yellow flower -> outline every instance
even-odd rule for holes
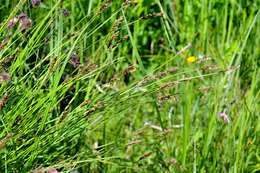
[[[190,56],[187,58],[187,62],[189,63],[193,63],[198,59],[194,56]]]

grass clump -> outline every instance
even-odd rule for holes
[[[135,1],[87,0],[68,1],[15,0],[1,2],[0,9],[0,87],[0,172],[216,172],[256,172],[260,171],[259,158],[260,73],[259,69],[260,59],[260,19],[260,1],[227,1],[215,0],[173,1],[169,0]]]

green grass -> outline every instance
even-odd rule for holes
[[[30,0],[5,0],[0,3],[0,120],[0,172],[15,172],[48,171],[51,167],[61,172],[113,172],[230,172],[235,173],[260,171],[260,54],[260,1],[235,0],[231,1],[217,0],[173,0],[139,0],[134,2],[89,0],[61,1],[45,0],[38,6],[32,7]],[[7,27],[9,21],[23,12],[32,20],[32,26],[21,32],[21,18],[13,28]],[[228,124],[220,117],[220,113],[225,113],[229,119]],[[196,61],[192,63],[187,62],[188,56],[196,56]],[[64,15],[64,9],[68,10],[70,15]]]

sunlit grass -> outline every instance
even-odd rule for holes
[[[199,1],[158,1],[88,1],[84,0],[70,1],[36,1],[15,0],[0,2],[0,14],[1,18],[0,35],[0,172],[58,171],[63,172],[182,172],[259,172],[259,123],[260,107],[259,84],[260,30],[259,13],[260,2],[207,0]]]

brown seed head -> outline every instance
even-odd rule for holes
[[[62,11],[64,16],[66,17],[70,16],[70,11],[67,9],[63,9]]]
[[[22,13],[19,15],[18,16],[19,22],[19,26],[21,31],[24,31],[32,27],[32,20],[26,15],[28,14]]]
[[[75,66],[75,68],[79,66],[80,64],[79,56],[75,53],[73,53],[70,58],[70,63],[74,68]]]
[[[0,75],[0,83],[2,83],[10,81],[11,77],[10,76],[7,72],[2,72]]]
[[[5,94],[0,100],[0,110],[2,110],[4,106],[5,106],[7,102],[9,97],[8,94]]]
[[[15,17],[10,20],[9,21],[7,25],[8,28],[10,29],[14,27],[17,23],[18,22],[18,18],[16,17]]]
[[[41,2],[41,0],[31,0],[31,3],[33,7],[39,6]]]

